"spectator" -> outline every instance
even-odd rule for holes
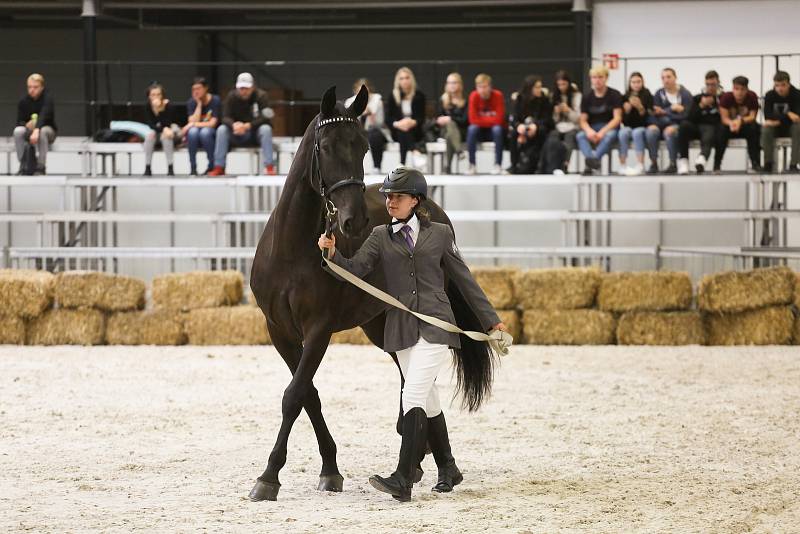
[[[373,84],[367,78],[361,78],[354,83],[353,88],[353,95],[345,101],[345,106],[350,106],[355,99],[355,96],[364,84],[369,92],[369,99],[365,110],[360,119],[367,132],[368,139],[371,155],[373,162],[373,174],[381,174],[381,167],[383,154],[386,144],[391,139],[391,135],[385,124],[382,96],[374,90]]]
[[[178,124],[179,120],[177,110],[166,97],[163,87],[157,83],[153,83],[148,87],[147,92],[148,103],[145,107],[145,123],[152,129],[146,136],[144,141],[145,163],[144,176],[152,176],[151,164],[155,148],[160,144],[163,148],[168,167],[167,176],[174,176],[174,146],[181,141],[182,130]]]
[[[663,87],[655,93],[651,124],[647,130],[647,141],[652,162],[647,174],[654,174],[658,172],[658,147],[659,141],[662,137],[666,142],[670,162],[668,167],[664,172],[671,174],[677,173],[677,141],[679,125],[688,115],[688,107],[692,100],[691,93],[681,85],[677,84],[676,71],[668,67],[662,70],[661,76]]]
[[[182,136],[187,139],[190,164],[190,174],[194,176],[198,175],[196,159],[198,148],[202,146],[206,153],[208,162],[207,168],[203,174],[207,174],[213,169],[214,163],[215,133],[221,117],[221,101],[219,97],[210,93],[207,81],[202,77],[198,77],[193,80],[191,88],[191,97],[187,102],[187,110],[188,122],[182,129]]]
[[[537,76],[527,76],[519,92],[511,96],[513,113],[509,118],[510,126],[510,144],[511,166],[510,171],[515,174],[531,174],[535,172],[538,166],[541,151],[548,134],[553,128],[553,106],[543,86],[541,78]]]
[[[566,170],[572,154],[576,147],[576,136],[579,130],[580,114],[582,95],[578,88],[571,80],[566,71],[560,69],[555,76],[555,85],[553,93],[553,118],[555,125],[554,129],[549,133],[542,152],[537,172],[548,174],[563,174]]]
[[[16,126],[13,135],[17,156],[20,163],[20,175],[23,171],[22,161],[26,143],[38,149],[36,174],[45,174],[47,154],[50,146],[55,141],[57,128],[55,123],[54,100],[45,86],[45,79],[41,74],[33,73],[27,79],[27,95],[20,100],[18,105]]]
[[[764,120],[761,135],[761,144],[764,154],[764,170],[772,173],[774,164],[775,142],[775,137],[791,137],[791,163],[785,171],[795,173],[800,172],[800,119],[800,90],[790,84],[789,74],[783,71],[777,71],[773,78],[774,88],[766,93],[764,103]]]
[[[678,143],[679,157],[678,166],[679,174],[688,174],[688,166],[689,142],[694,139],[700,139],[701,150],[695,161],[695,168],[699,174],[704,172],[711,150],[719,143],[720,129],[720,119],[718,101],[722,91],[717,72],[713,70],[706,72],[704,89],[698,94],[694,96],[687,119],[681,122],[678,134]]]
[[[447,75],[444,90],[437,104],[435,123],[439,131],[439,136],[445,139],[446,145],[444,172],[449,175],[452,170],[452,157],[462,151],[462,144],[466,137],[468,122],[467,104],[464,92],[463,80],[459,73],[454,72]]]
[[[492,81],[489,75],[482,73],[475,77],[475,89],[470,94],[468,104],[468,115],[469,125],[467,131],[467,141],[469,157],[469,165],[468,174],[474,175],[476,171],[475,166],[476,160],[477,142],[493,140],[495,145],[495,163],[491,174],[500,174],[504,143],[505,119],[505,104],[502,92],[492,88]]]
[[[730,138],[746,138],[748,154],[754,171],[761,172],[759,137],[759,126],[756,120],[759,105],[756,93],[748,89],[749,80],[743,76],[737,76],[733,81],[732,91],[723,93],[719,99],[719,108],[721,123],[721,131],[718,148],[715,152],[714,173],[721,173],[721,164]]]
[[[227,154],[230,146],[260,146],[261,150],[262,162],[265,166],[265,174],[270,175],[277,174],[273,162],[273,152],[271,119],[274,114],[269,105],[267,92],[255,87],[253,75],[245,71],[237,76],[235,90],[230,91],[224,100],[222,124],[217,129],[214,158],[214,167],[208,176],[219,176],[225,174]]]
[[[412,167],[422,167],[425,163],[425,159],[421,154],[418,148],[419,143],[423,141],[423,126],[425,118],[425,95],[417,89],[417,83],[413,73],[408,67],[402,67],[396,72],[393,86],[392,97],[388,99],[386,112],[392,138],[399,143],[401,164],[405,166],[408,151],[412,151]]]
[[[607,86],[608,70],[605,66],[596,66],[590,70],[591,89],[586,92],[582,98],[580,124],[581,130],[577,135],[577,143],[586,160],[586,167],[584,174],[591,175],[593,170],[600,170],[601,158],[610,151],[617,139],[619,125],[621,124],[623,108],[622,95],[616,90]]]
[[[629,78],[628,88],[623,98],[623,125],[619,131],[619,145],[620,173],[633,176],[640,175],[644,172],[644,157],[647,120],[653,108],[654,99],[649,90],[645,87],[642,75],[638,72],[633,72]],[[633,141],[636,156],[636,164],[626,167],[627,155],[631,138]]]

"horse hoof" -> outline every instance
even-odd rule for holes
[[[280,483],[268,482],[258,480],[249,494],[249,499],[254,502],[262,501],[266,500],[271,501],[276,501],[278,493],[280,487]]]
[[[319,484],[317,489],[321,491],[343,492],[343,477],[339,474],[332,474],[330,475],[320,475],[320,479]]]

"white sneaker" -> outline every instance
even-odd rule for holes
[[[379,175],[381,174],[381,169],[376,167],[374,167],[372,171],[372,174]]]
[[[689,175],[689,165],[688,158],[680,158],[677,163],[677,175]]]
[[[475,165],[474,164],[470,164],[468,167],[468,168],[465,173],[467,175],[475,175],[477,174]]]
[[[698,173],[703,173],[707,164],[707,161],[703,154],[699,154],[695,161],[695,168]]]
[[[490,172],[490,174],[494,175],[498,175],[502,174],[502,169],[500,165],[495,164]]]
[[[561,169],[554,169],[552,174],[556,176],[560,176],[565,174],[563,170]]]
[[[422,171],[427,167],[428,161],[427,156],[416,150],[412,152],[412,159],[414,163],[415,168]]]
[[[638,176],[642,174],[643,174],[644,170],[642,163],[636,162],[635,165],[627,168],[627,176]]]
[[[620,176],[624,176],[628,175],[629,168],[625,165],[621,164],[616,174]]]

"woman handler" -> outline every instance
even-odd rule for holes
[[[329,260],[359,277],[364,277],[380,263],[386,278],[387,291],[412,310],[454,323],[454,315],[445,291],[445,275],[455,283],[486,331],[492,329],[507,330],[463,261],[455,245],[453,232],[449,226],[431,221],[426,210],[419,208],[427,193],[427,183],[421,172],[400,166],[387,176],[380,190],[386,197],[386,208],[393,219],[391,224],[378,226],[351,258],[345,258],[335,250],[335,237],[320,236],[318,244],[321,249],[329,249]],[[439,481],[433,491],[449,491],[463,479],[450,452],[449,439],[435,384],[436,377],[451,355],[451,348],[461,347],[458,335],[420,321],[415,316],[393,307],[387,313],[383,348],[387,352],[395,352],[405,381],[402,396],[403,416],[401,445],[397,470],[389,477],[374,476],[369,479],[371,485],[401,501],[410,501],[414,472],[423,453],[426,442],[430,443],[439,472]]]

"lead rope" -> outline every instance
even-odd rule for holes
[[[328,258],[329,249],[325,248],[322,254],[323,261],[332,271],[343,279],[383,302],[413,315],[422,321],[452,333],[462,334],[476,341],[488,342],[491,348],[499,355],[507,355],[510,347],[513,343],[513,338],[509,333],[499,330],[494,330],[489,334],[473,331],[464,331],[457,326],[441,319],[411,310],[401,302],[390,295],[373,286],[332,262]],[[326,235],[330,238],[330,232],[332,225],[330,221],[331,212],[328,208],[328,221],[326,225]]]

